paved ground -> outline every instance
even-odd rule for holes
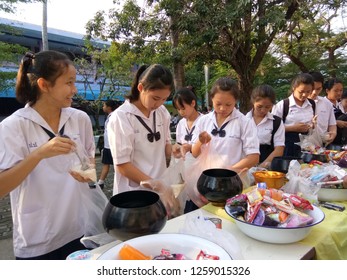
[[[10,260],[14,259],[12,241],[12,220],[9,195],[4,198],[0,199],[0,260]],[[114,173],[112,165],[110,171],[106,179],[105,188],[104,186],[104,191],[107,197],[111,197],[112,195],[113,177]],[[100,161],[101,160],[100,155],[96,155],[96,161],[97,173],[99,177],[102,165]]]

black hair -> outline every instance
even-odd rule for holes
[[[335,84],[344,84],[341,82],[343,81],[337,78],[329,78],[324,84],[324,89],[331,90]]]
[[[195,102],[195,107],[194,105],[195,110],[198,110],[197,99],[197,97],[192,90],[190,90],[187,86],[186,88],[182,88],[177,91],[174,95],[172,101],[173,105],[175,109],[178,109],[176,105],[177,104],[179,104],[180,107],[184,107],[184,103],[191,105],[194,100]]]
[[[297,75],[292,81],[290,89],[290,93],[292,93],[296,87],[297,88],[300,84],[311,85],[314,87],[314,80],[312,76],[310,74],[306,73],[300,73],[302,74]]]
[[[170,88],[168,89],[173,90],[173,78],[172,74],[170,70],[164,66],[159,64],[154,64],[152,65],[142,65],[137,71],[132,84],[130,93],[126,97],[131,102],[135,101],[139,99],[140,93],[138,89],[138,85],[140,82],[143,86],[144,90],[150,90]]]
[[[29,105],[34,105],[40,97],[40,91],[37,82],[39,78],[42,78],[54,85],[57,78],[65,72],[69,65],[73,65],[73,63],[68,56],[63,53],[55,51],[42,51],[35,54],[32,52],[27,52],[22,59],[21,63],[20,63],[16,81],[16,98],[20,103],[24,104],[29,103]]]
[[[251,101],[253,104],[261,99],[268,98],[274,105],[276,102],[276,95],[274,90],[270,85],[264,84],[265,85],[260,85],[254,88],[251,95]]]
[[[315,71],[312,71],[308,73],[313,77],[314,82],[320,82],[323,86],[324,84],[324,76],[319,72]]]
[[[114,100],[110,99],[109,99],[104,102],[105,106],[110,107],[113,112],[118,106],[118,105]]]
[[[240,94],[239,89],[237,82],[232,79],[228,77],[224,77],[217,79],[213,85],[210,92],[210,97],[213,98],[215,94],[219,91],[225,91],[230,92],[233,97],[237,100],[238,100]]]

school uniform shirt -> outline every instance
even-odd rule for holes
[[[189,129],[187,124],[187,120],[184,118],[181,119],[177,125],[176,130],[176,142],[179,143],[184,144],[189,143],[187,144],[192,144],[192,138],[193,140],[195,133],[196,135],[196,124],[199,119],[199,118],[203,115],[199,113],[199,115],[197,118],[194,122],[190,130]],[[184,167],[184,171],[189,169],[192,164],[196,161],[196,158],[192,156],[193,155],[189,152],[188,151],[185,155],[185,160],[183,161]],[[184,174],[180,174],[182,175],[184,180],[186,180],[186,176],[190,176],[189,175],[188,173],[187,175],[185,171]]]
[[[338,108],[340,109],[342,113],[346,114],[347,112],[341,103],[340,101],[338,104]]]
[[[171,143],[170,127],[170,115],[167,109],[163,106],[151,112],[148,119],[137,107],[127,100],[113,112],[109,120],[108,127],[108,134],[109,142],[115,168],[113,194],[115,194],[126,191],[138,189],[140,186],[126,177],[120,174],[117,170],[116,165],[122,164],[130,162],[144,173],[154,179],[158,178],[162,175],[166,168],[165,145]],[[160,132],[160,138],[157,142],[154,138],[153,142],[148,141],[147,136],[149,132],[135,116],[140,116],[150,129],[154,132],[153,126],[154,124],[154,111],[156,122],[156,132]]]
[[[198,139],[200,133],[204,131],[208,132],[211,136],[211,140],[209,144],[210,149],[209,154],[217,156],[219,161],[217,167],[226,168],[237,163],[246,156],[250,154],[259,154],[259,141],[257,135],[255,123],[248,119],[237,109],[235,107],[230,116],[226,119],[222,125],[228,122],[228,124],[224,127],[225,133],[225,137],[221,137],[217,134],[215,136],[211,134],[212,131],[217,125],[216,119],[214,111],[200,117],[196,125],[193,141],[194,144]]]
[[[247,118],[253,121],[257,128],[257,136],[258,134],[259,143],[262,144],[271,145],[271,141],[273,128],[274,119],[273,115],[269,111],[267,114],[261,121],[259,124],[256,124],[253,117],[253,110],[252,110],[246,114],[246,118]],[[277,130],[273,137],[274,147],[280,146],[284,146],[285,144],[285,130],[283,122],[281,122],[280,125]]]
[[[313,109],[311,103],[306,99],[301,107],[296,104],[292,93],[289,98],[289,107],[288,114],[286,117],[285,121],[284,126],[290,126],[300,122],[303,123],[310,123],[312,122],[313,114]],[[283,119],[283,99],[273,106],[271,113],[280,117]]]
[[[84,225],[86,218],[82,197],[83,193],[89,191],[88,183],[81,183],[76,180],[68,173],[73,158],[77,156],[71,153],[67,155],[62,155],[44,159],[37,165],[18,187],[11,191],[10,195],[13,224],[13,239],[15,256],[23,258],[34,257],[48,253],[84,235]],[[46,143],[50,138],[41,126],[52,132],[45,120],[32,107],[26,106],[25,108],[19,109],[0,123],[0,172],[13,167],[39,147]],[[82,144],[90,158],[94,158],[95,146],[92,127],[90,119],[85,112],[71,108],[63,108],[61,112],[59,131],[64,125],[64,133]]]
[[[328,127],[332,125],[336,125],[336,119],[334,113],[334,109],[332,103],[326,98],[319,96],[318,96],[316,100],[314,100],[316,103],[317,126],[317,128],[321,136],[322,135],[328,131]]]
[[[104,148],[110,149],[109,141],[108,138],[108,134],[107,125],[109,121],[109,119],[111,115],[114,112],[112,112],[108,114],[106,120],[105,119],[104,130]]]
[[[186,143],[190,144],[193,138],[193,136],[196,132],[195,131],[195,126],[198,120],[202,115],[203,114],[199,114],[199,115],[192,125],[191,129],[189,129],[187,124],[187,120],[186,118],[182,118],[177,125],[176,130],[176,141],[177,143],[186,144]]]

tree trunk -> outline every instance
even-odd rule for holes
[[[48,44],[48,40],[47,23],[47,0],[44,0],[43,3],[43,9],[42,26],[42,50],[45,51],[49,49]]]
[[[242,113],[246,113],[252,108],[251,101],[251,95],[253,88],[252,82],[251,82],[254,78],[249,77],[248,79],[243,78],[247,75],[238,75],[239,86],[240,92],[240,96],[239,101],[240,101],[239,105],[239,109]]]

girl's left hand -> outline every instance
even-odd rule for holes
[[[80,173],[73,171],[71,171],[69,172],[72,177],[76,180],[82,183],[87,183],[94,182],[89,178],[87,178],[83,177]]]
[[[182,146],[176,143],[172,146],[172,153],[175,158],[180,158],[184,156],[184,154],[182,152]]]

